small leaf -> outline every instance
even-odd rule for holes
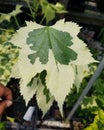
[[[0,70],[0,77],[4,72],[4,71],[1,67]]]
[[[55,11],[53,10],[52,9],[50,5],[48,4],[44,9],[43,11],[44,15],[46,18],[47,23],[55,18]]]
[[[21,9],[22,6],[20,5],[16,5],[16,9],[14,10],[10,13],[8,14],[11,16],[15,16],[23,11]]]
[[[4,21],[5,20],[10,21],[11,16],[6,14],[0,13],[0,23]]]
[[[10,21],[10,19],[12,16],[16,16],[18,14],[22,12],[20,9],[22,6],[20,5],[16,5],[16,9],[9,13],[8,14],[4,13],[0,13],[1,14],[0,18],[0,22],[3,22],[5,20]]]
[[[64,5],[58,2],[54,5],[52,3],[51,5],[54,9],[56,13],[68,13],[65,9]]]
[[[55,14],[58,13],[66,13],[67,12],[62,4],[58,2],[55,4],[50,3],[46,0],[40,0],[40,4],[42,8],[42,12],[44,16],[46,19],[46,23],[47,23],[55,18]]]
[[[18,55],[18,48],[9,42],[4,43],[0,44],[0,82],[4,84],[5,86],[7,84],[10,79],[10,76],[11,70],[14,64],[16,63]]]
[[[4,122],[0,122],[0,130],[6,130],[6,123]]]

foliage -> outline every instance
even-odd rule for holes
[[[0,31],[1,29],[0,38],[0,42],[2,45],[5,41],[9,40],[13,33],[15,32],[14,29],[5,29],[1,28]]]
[[[104,46],[104,27],[102,27],[99,35],[100,39]]]
[[[12,12],[8,13],[0,13],[0,23],[1,23],[5,20],[6,20],[10,22],[11,17],[14,17],[16,23],[19,28],[19,24],[17,20],[16,15],[22,12],[23,11],[19,8],[23,7],[20,5],[16,5],[15,11],[14,9]]]
[[[6,122],[0,122],[0,130],[6,130],[5,123]]]
[[[89,67],[88,67],[90,63],[96,62],[92,57],[92,56],[85,44],[77,37],[77,35],[80,29],[80,27],[74,23],[68,22],[64,22],[64,20],[59,20],[61,21],[56,22],[56,24],[51,26],[42,26],[34,22],[27,22],[27,26],[20,29],[17,32],[12,38],[10,41],[11,43],[20,48],[19,53],[18,61],[16,65],[14,67],[12,71],[11,77],[17,78],[21,78],[20,86],[21,88],[21,93],[24,97],[27,103],[33,95],[35,93],[37,94],[36,95],[39,107],[43,110],[44,114],[49,108],[53,101],[53,99],[57,101],[61,112],[62,114],[62,106],[67,94],[69,93],[74,83],[77,87],[77,83],[81,83],[82,79],[87,75],[91,74]],[[45,101],[43,101],[45,95],[41,93],[47,88],[48,90],[48,95],[50,100],[46,104],[46,108],[41,103]],[[43,71],[46,72],[43,76],[44,77],[44,81],[40,78]],[[85,57],[83,59],[83,55],[84,53]],[[86,62],[85,60],[86,57]],[[80,69],[81,71],[78,70]],[[63,90],[64,87],[64,92]]]
[[[1,26],[0,31],[0,82],[5,85],[6,85],[9,80],[10,80],[10,76],[11,70],[14,64],[16,63],[18,55],[18,48],[14,46],[14,45],[9,42],[5,42],[8,41],[10,39],[15,31],[15,30],[14,26],[10,25],[11,24],[10,21],[11,17],[15,17],[15,14],[16,16],[19,12],[20,14],[20,6],[16,6],[16,10],[10,13],[6,14],[4,14],[2,13],[0,17],[0,28]]]
[[[33,19],[33,21],[36,21],[36,19],[40,12],[42,16],[43,14],[43,17],[40,23],[41,23],[45,20],[43,19],[46,19],[46,24],[50,23],[48,22],[54,19],[56,14],[59,13],[57,14],[67,13],[67,11],[65,9],[64,5],[62,5],[62,4],[58,2],[55,4],[50,3],[46,0],[33,0],[31,5],[30,1],[29,3],[29,0],[24,0],[27,4],[29,8],[31,15]]]
[[[88,112],[86,112],[87,115],[90,115],[86,117],[88,117],[86,124],[88,124],[88,120],[90,123],[92,122],[96,119],[93,118],[96,118],[96,114],[93,113],[95,112],[99,114],[99,110],[101,109],[102,111],[104,108],[104,100],[103,102],[104,96],[104,87],[103,82],[104,70],[103,70],[99,78],[97,79],[92,87],[92,88],[89,93],[89,95],[87,95],[87,99],[88,98],[90,97],[91,99],[89,99],[86,106],[83,108],[86,108],[81,110],[84,112],[82,113],[85,113],[85,110],[86,109]],[[83,106],[85,104],[84,100],[83,102]],[[94,125],[95,124],[98,125],[96,123],[92,124]],[[99,126],[98,129],[100,129]],[[85,117],[84,115],[82,116]],[[88,105],[89,103],[89,107]],[[99,116],[98,114],[97,116]],[[92,100],[92,103],[91,101]]]
[[[17,47],[16,47],[12,44],[8,42],[6,43],[0,44],[0,82],[6,85],[10,78],[10,76],[11,70],[14,64],[16,63],[18,55],[18,51]]]
[[[34,0],[30,1],[28,0],[24,0],[25,3],[26,1],[27,7],[30,11],[29,13],[28,11],[28,15],[31,16],[33,21],[37,21],[35,20],[40,19],[39,22],[39,23],[43,24],[41,23],[46,19],[45,25],[46,24],[47,24],[52,20],[54,19],[56,14],[68,13],[67,12],[64,6],[64,5],[58,2],[55,4],[50,3],[46,0]],[[18,23],[18,18],[16,16],[19,14],[24,12],[24,10],[20,8],[24,6],[18,5],[17,4],[15,8],[12,12],[8,13],[0,13],[0,23],[1,23],[5,20],[9,21],[9,23],[12,17],[13,17],[18,28],[20,28],[19,21]],[[39,18],[40,17],[42,18]]]
[[[44,115],[50,107],[54,99],[57,101],[60,108],[62,114],[62,106],[65,99],[69,103],[71,99],[72,103],[73,104],[80,94],[82,90],[80,87],[80,85],[84,77],[89,76],[94,72],[90,70],[91,68],[90,63],[97,62],[93,59],[89,50],[83,42],[77,36],[80,30],[80,28],[77,24],[69,22],[64,22],[64,20],[58,21],[55,25],[51,26],[42,26],[33,22],[27,22],[27,26],[20,28],[18,21],[16,18],[17,14],[21,13],[21,6],[16,6],[16,10],[10,13],[6,14],[1,14],[2,21],[3,23],[5,19],[10,21],[13,16],[17,25],[19,29],[11,39],[9,42],[7,42],[15,31],[15,29],[4,30],[1,36],[0,53],[0,64],[1,69],[0,72],[0,80],[3,84],[7,84],[7,83],[11,77],[21,78],[20,86],[21,88],[21,93],[24,97],[27,103],[35,92],[37,99],[38,105],[42,110]],[[46,25],[50,21],[54,19],[56,13],[64,13],[68,12],[64,8],[64,6],[59,3],[53,4],[50,3],[46,0],[33,0],[31,5],[28,0],[25,0],[30,10],[30,14],[35,22],[37,17],[40,13],[43,17],[41,23],[46,19]],[[75,86],[75,90],[73,94],[75,94],[74,99],[68,95],[71,89],[74,89],[73,86]],[[67,94],[69,98],[66,98]],[[79,92],[78,94],[77,96],[77,92]],[[11,72],[12,69],[12,74]]]
[[[22,7],[19,5],[17,5],[15,9],[16,10],[14,10],[11,12],[6,14],[4,13],[0,13],[0,28],[1,26],[0,31],[0,82],[5,85],[7,84],[7,83],[10,79],[10,77],[11,69],[16,62],[17,61],[18,53],[18,48],[14,46],[14,45],[9,42],[5,42],[8,41],[10,39],[15,31],[15,28],[13,23],[12,25],[11,18],[14,17],[16,24],[19,26],[18,22],[16,18],[16,15],[22,12],[20,9]]]
[[[100,76],[95,82],[90,93],[90,96],[96,97],[94,99],[96,102],[98,107],[103,109],[104,107],[104,100],[103,102],[104,94],[104,87],[103,82],[104,70],[103,70]]]
[[[99,110],[95,112],[95,116],[93,122],[93,124],[92,122],[89,126],[84,129],[85,130],[100,130],[98,129],[104,130],[104,111],[101,109],[99,109]]]
[[[9,42],[5,44],[5,41],[8,41],[12,35],[15,31],[16,27],[20,28],[20,26],[18,20],[16,16],[21,13],[22,13],[21,7],[23,6],[19,5],[16,5],[15,10],[11,11],[13,12],[7,13],[0,13],[0,28],[1,26],[0,31],[0,63],[2,62],[4,64],[0,64],[0,74],[1,78],[0,77],[0,82],[6,85],[9,80],[9,76],[11,71],[12,66],[13,66],[17,59],[18,53],[18,48],[15,47],[10,43]],[[58,3],[55,5],[49,3],[45,0],[43,0],[43,3],[41,0],[41,4],[44,9],[45,7],[44,3],[46,2],[47,6],[49,5],[50,7],[50,5],[58,11],[54,11],[54,13],[63,13],[61,12],[65,13],[66,12],[64,8],[64,6],[59,3]],[[39,5],[40,3],[39,1],[35,0],[31,1],[33,2],[33,8],[31,4],[31,7],[30,4],[28,0],[26,0],[26,1],[28,5],[28,7],[30,10],[33,10],[35,15],[39,13],[37,11],[39,11],[38,9],[41,7],[37,6],[36,5],[36,4]],[[13,23],[12,22],[11,18],[14,18]],[[37,10],[36,12],[36,7],[37,9]],[[51,11],[53,10],[51,9],[50,9]],[[33,13],[31,11],[29,12]],[[58,5],[57,7],[55,6]],[[47,16],[46,17],[47,19]],[[14,23],[15,21],[15,24]],[[16,24],[16,26],[15,25]]]
[[[83,122],[85,126],[87,126],[94,121],[95,115],[96,117],[95,112],[97,113],[100,110],[98,109],[102,109],[103,111],[104,107],[104,86],[103,81],[104,73],[104,69],[101,74],[98,78],[93,85],[91,89],[88,93],[87,95],[82,102],[80,107],[78,109],[76,113],[79,118],[83,119]],[[89,80],[90,76],[89,76],[85,78],[84,78],[79,89],[79,90],[78,94],[77,91],[76,87],[74,87],[67,97],[66,100],[68,107],[73,106],[79,97]],[[74,98],[73,96],[74,94]]]

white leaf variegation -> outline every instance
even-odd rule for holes
[[[90,52],[90,51],[87,47],[85,43],[77,37],[77,36],[80,31],[81,27],[79,27],[76,23],[72,22],[64,22],[64,18],[63,20],[61,20],[57,22],[56,23],[56,24],[52,26],[54,28],[58,30],[60,30],[64,32],[68,32],[72,37],[72,41],[74,44],[69,48],[72,48],[78,55],[76,60],[71,62],[73,63],[71,64],[82,65],[86,65],[86,64],[88,65],[89,63],[98,62],[94,60],[91,53]]]
[[[77,88],[77,91],[79,91],[80,85],[84,77],[88,77],[88,76],[93,74],[94,71],[91,71],[88,66],[89,65],[73,65],[74,72],[76,73],[75,76],[75,82],[74,83]]]
[[[54,57],[51,51],[50,50],[49,60],[46,66],[47,74],[46,78],[46,82],[47,86],[51,93],[55,98],[58,103],[58,104],[60,108],[61,114],[62,112],[62,106],[66,96],[68,94],[74,83],[75,77],[73,69],[70,64],[68,65],[62,65],[58,63],[56,64]]]
[[[42,64],[39,59],[40,58],[36,58],[35,62],[31,65],[30,60],[28,57],[29,54],[33,53],[33,50],[30,49],[30,44],[26,44],[29,32],[34,31],[32,30],[41,28],[45,27],[33,22],[27,22],[27,26],[20,29],[16,33],[11,40],[12,43],[17,46],[20,47],[20,51],[18,60],[17,65],[14,66],[13,71],[11,76],[14,77],[18,77],[21,79],[20,90],[21,88],[21,93],[24,97],[27,103],[29,100],[33,95],[33,94],[37,93],[37,101],[39,106],[42,110],[44,114],[48,110],[50,105],[52,104],[53,98],[52,99],[46,107],[46,101],[43,102],[43,99],[45,99],[44,95],[42,94],[43,90],[43,88],[42,84],[36,84],[37,81],[33,82],[32,86],[28,87],[27,86],[33,77],[40,73],[44,70],[46,70],[47,74],[46,75],[45,80],[46,85],[50,92],[52,97],[57,101],[61,112],[62,114],[62,106],[66,96],[70,91],[70,90],[73,86],[73,84],[78,84],[78,88],[79,87],[82,80],[86,75],[87,74],[83,73],[85,71],[89,71],[88,65],[91,63],[96,62],[92,57],[91,53],[90,52],[86,46],[77,36],[80,30],[80,28],[76,23],[68,22],[64,22],[64,20],[59,20],[61,21],[56,22],[56,24],[50,27],[60,31],[69,33],[72,38],[72,40],[73,44],[69,47],[77,53],[77,59],[74,60],[69,62],[69,64],[65,65],[66,64],[62,64],[55,60],[55,58],[52,49],[49,49],[49,52],[48,61],[46,64]],[[77,67],[78,71],[78,73],[76,73],[75,66]],[[83,68],[83,72],[81,72],[80,74],[80,70],[82,71],[82,67]],[[19,73],[15,73],[13,72],[18,72]],[[39,79],[34,79],[37,80],[38,80]]]

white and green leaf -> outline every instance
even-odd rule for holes
[[[45,80],[44,82],[49,91],[50,95],[51,95],[50,100],[52,96],[58,103],[61,112],[62,114],[62,106],[66,96],[70,91],[74,84],[78,83],[78,88],[82,80],[84,76],[86,75],[82,73],[86,71],[90,72],[89,71],[88,65],[91,63],[96,62],[93,58],[89,50],[83,42],[76,36],[79,32],[80,28],[77,24],[70,22],[64,22],[64,20],[61,20],[57,22],[52,26],[48,27],[46,26],[42,26],[33,22],[28,22],[26,27],[22,27],[22,28],[18,30],[11,40],[12,43],[17,46],[20,47],[18,60],[17,65],[14,66],[13,71],[16,72],[18,71],[21,74],[17,74],[12,72],[12,76],[15,77],[19,77],[20,75],[21,81],[21,93],[24,97],[27,103],[31,97],[37,92],[38,93],[37,98],[39,106],[43,111],[44,114],[46,112],[46,108],[48,109],[50,105],[44,109],[42,104],[40,102],[43,100],[38,96],[42,94],[41,98],[42,98],[44,94],[44,92],[42,96],[43,88],[44,84],[43,83],[37,84],[34,82],[32,80],[37,74],[41,74],[44,70],[46,71],[46,75],[44,79]],[[78,73],[77,74],[74,67],[75,65],[78,69]],[[83,72],[80,73],[80,70],[83,68]],[[32,85],[31,85],[31,81],[32,81]],[[30,86],[29,88],[29,84],[30,82]],[[38,88],[40,88],[39,90],[38,92]],[[53,102],[49,102],[49,104],[51,103]],[[77,77],[80,76],[80,78]]]

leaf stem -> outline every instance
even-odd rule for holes
[[[18,28],[20,28],[19,22],[18,21],[15,15],[14,18]]]
[[[34,20],[34,22],[36,18],[33,16],[35,16],[33,11],[32,10],[31,6],[28,0],[25,0],[29,9]]]
[[[41,19],[40,24],[42,24],[43,20],[44,22],[45,16],[43,16],[42,21]]]

